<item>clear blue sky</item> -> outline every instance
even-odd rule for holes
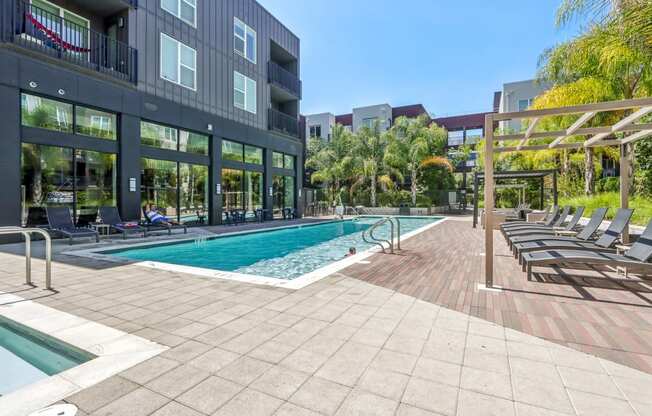
[[[306,114],[330,111],[336,114],[349,112],[352,107],[382,103],[394,106],[423,103],[430,112],[439,115],[449,115],[491,110],[492,92],[502,89],[502,83],[533,78],[536,72],[538,57],[543,50],[574,35],[578,28],[556,29],[554,17],[559,0],[259,0],[258,1],[301,38],[301,75],[304,91],[301,112]]]

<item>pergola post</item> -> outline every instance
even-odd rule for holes
[[[555,170],[553,173],[553,203],[556,207],[558,204],[558,197],[557,178],[557,173]]]
[[[628,208],[629,196],[629,182],[631,171],[630,144],[621,144],[620,149],[620,208]],[[629,244],[629,225],[626,225],[622,233],[621,240],[623,244]]]
[[[493,235],[494,185],[494,175],[493,156],[494,148],[493,115],[488,113],[485,117],[485,125],[484,129],[485,135],[485,156],[484,179],[484,203],[485,207],[484,211],[485,217],[485,287],[489,288],[493,287],[493,262],[494,258]]]
[[[478,214],[479,196],[479,179],[478,172],[474,172],[474,180],[473,209],[473,228],[477,227]]]
[[[540,179],[540,209],[544,210],[544,178],[543,175]]]

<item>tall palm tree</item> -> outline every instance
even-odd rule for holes
[[[380,132],[379,122],[378,121],[370,128],[365,126],[360,129],[356,135],[354,146],[354,152],[358,176],[358,180],[354,186],[360,186],[368,181],[370,188],[370,202],[372,207],[377,206],[377,190],[379,179],[383,170],[384,165],[383,160],[389,137],[388,132]]]

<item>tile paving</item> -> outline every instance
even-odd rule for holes
[[[142,268],[138,266],[109,264],[56,254],[54,268],[56,293],[21,285],[25,260],[13,254],[0,252],[0,289],[171,347],[165,353],[64,399],[79,406],[81,415],[162,416],[267,415],[391,415],[409,416],[446,415],[646,415],[652,406],[652,375],[608,360],[610,356],[594,356],[524,332],[526,328],[509,325],[510,320],[483,319],[456,305],[465,305],[464,296],[482,297],[474,292],[445,293],[446,305],[417,298],[441,289],[441,282],[434,281],[435,291],[422,286],[419,293],[403,293],[409,289],[368,282],[358,275],[362,264],[296,291]],[[499,305],[537,300],[536,296],[513,300],[483,296],[484,308],[501,316]],[[417,253],[409,239],[403,246],[412,268],[420,270],[423,253]],[[612,323],[630,323],[628,314],[606,310],[600,316]],[[391,256],[374,256],[366,267],[378,271]],[[447,227],[428,230],[425,241],[456,230]],[[478,266],[469,260],[462,267],[472,276]],[[440,275],[454,270],[450,260],[436,272]],[[42,274],[42,262],[34,261],[35,277]],[[639,327],[650,317],[639,312]],[[432,283],[424,270],[419,282]],[[463,286],[460,280],[451,279],[450,284]],[[413,276],[401,276],[410,283]],[[641,347],[640,355],[651,351]]]

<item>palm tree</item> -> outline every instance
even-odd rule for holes
[[[377,120],[371,128],[365,126],[360,129],[355,137],[354,150],[358,179],[352,187],[357,187],[369,182],[370,190],[370,202],[372,207],[377,206],[377,188],[380,177],[384,167],[383,161],[389,138],[389,132],[380,132],[379,122]],[[386,182],[386,177],[382,179]]]

